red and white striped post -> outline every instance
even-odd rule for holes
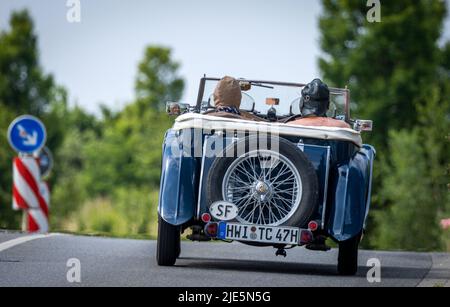
[[[48,187],[45,183],[41,182],[41,178],[39,166],[37,159],[31,156],[14,157],[13,168],[13,210],[23,210],[27,216],[26,226],[28,232],[34,232],[47,233],[49,230],[49,198]]]
[[[48,150],[45,152],[47,159],[47,168],[41,168],[43,165],[41,157],[37,158],[32,156],[43,152],[47,136],[46,129],[43,123],[36,117],[29,115],[22,115],[13,120],[8,129],[7,136],[9,142],[11,146],[20,156],[13,159],[13,203],[12,205],[14,210],[23,210],[24,214],[22,229],[31,232],[36,232],[45,233],[49,231],[49,193],[47,185],[41,181],[41,176],[48,172],[51,167],[51,156]]]
[[[50,192],[48,186],[46,182],[40,182],[40,191],[41,195],[45,202],[45,206],[44,210],[40,208],[38,209],[29,209],[27,212],[27,232],[48,233],[49,231],[49,212],[50,196]]]

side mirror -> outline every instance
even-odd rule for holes
[[[241,81],[239,82],[240,84],[241,91],[249,91],[251,88],[251,83],[246,81]]]
[[[174,116],[178,116],[187,112],[190,110],[190,106],[189,104],[174,102],[167,102],[166,105],[166,111],[169,115]]]
[[[373,131],[373,121],[369,120],[355,120],[354,125],[354,130],[361,132],[369,132]]]

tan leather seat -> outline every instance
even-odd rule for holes
[[[351,128],[351,126],[345,122],[340,120],[332,119],[334,118],[322,117],[306,117],[308,118],[303,118],[290,122],[287,123],[289,124],[307,126],[326,127],[347,128]]]

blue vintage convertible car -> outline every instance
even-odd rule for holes
[[[372,130],[372,121],[350,119],[350,92],[346,89],[330,88],[331,104],[328,116],[349,123],[354,129],[291,125],[289,120],[300,116],[300,93],[305,84],[240,79],[242,94],[241,110],[249,119],[222,118],[211,116],[214,109],[213,91],[220,79],[203,77],[201,81],[196,105],[177,103],[168,103],[167,108],[172,115],[178,115],[173,128],[167,131],[164,142],[159,207],[159,218],[157,254],[158,265],[173,266],[180,254],[180,238],[184,231],[188,233],[187,238],[193,241],[204,241],[219,240],[227,242],[235,241],[254,246],[274,246],[277,255],[286,256],[286,250],[301,245],[311,250],[327,251],[326,239],[330,238],[339,244],[338,272],[343,275],[354,275],[358,266],[358,247],[365,229],[370,206],[373,162],[376,154],[372,146],[363,144],[360,132]]]

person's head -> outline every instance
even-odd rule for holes
[[[234,107],[238,109],[240,108],[241,101],[242,99],[242,95],[239,81],[232,77],[226,76],[218,83],[214,92],[214,101],[216,107]]]
[[[330,105],[330,92],[328,86],[319,79],[315,79],[310,83],[305,86],[302,91],[301,103],[301,113],[303,117],[314,116],[325,117]]]

